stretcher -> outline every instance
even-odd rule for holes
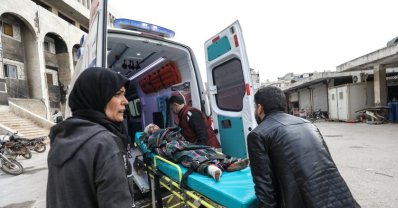
[[[237,208],[256,207],[256,203],[257,205],[250,167],[248,167],[242,170],[233,172],[223,172],[219,182],[214,181],[211,177],[194,172],[189,175],[186,182],[186,186],[180,182],[183,175],[188,169],[179,164],[176,164],[150,152],[145,143],[139,138],[142,136],[142,132],[137,132],[135,136],[135,143],[146,156],[147,158],[149,157],[147,164],[149,174],[152,179],[158,178],[159,179],[158,183],[180,199],[182,203],[192,207],[232,207]]]

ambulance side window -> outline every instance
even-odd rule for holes
[[[214,80],[213,81],[217,88],[217,93],[215,96],[216,102],[218,107],[223,110],[234,111],[238,111],[242,110],[243,106],[243,98],[245,94],[245,85],[242,68],[242,65],[239,59],[234,58],[214,68],[212,72]]]
[[[141,113],[141,107],[140,100],[141,99],[137,98],[135,99],[134,99],[128,103],[129,108],[131,115],[133,118],[140,117]]]

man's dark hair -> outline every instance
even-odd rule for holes
[[[268,114],[274,111],[285,111],[286,107],[286,97],[284,93],[280,88],[272,86],[261,87],[254,95],[254,100],[256,104],[260,104],[263,108],[265,114]]]
[[[183,99],[179,96],[174,95],[170,97],[168,101],[169,106],[171,104],[172,104],[176,103],[182,105],[180,104],[185,104]]]

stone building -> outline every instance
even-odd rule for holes
[[[65,104],[65,95],[72,76],[77,58],[76,54],[79,47],[80,38],[88,32],[89,19],[88,19],[91,0],[3,0],[0,7],[0,105],[7,105],[9,101],[13,102],[42,116],[48,118],[55,109],[62,109]]]

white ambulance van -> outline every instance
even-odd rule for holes
[[[105,67],[125,75],[131,82],[127,95],[129,102],[128,109],[129,113],[126,123],[133,139],[135,132],[143,131],[144,126],[150,123],[157,123],[161,128],[174,125],[173,116],[167,105],[167,98],[175,93],[183,96],[187,104],[202,110],[207,115],[212,117],[214,129],[222,147],[222,151],[229,155],[241,158],[247,158],[246,136],[257,125],[254,116],[254,110],[253,89],[248,61],[245,51],[245,46],[240,25],[237,21],[209,39],[204,44],[206,56],[207,90],[205,90],[203,80],[193,51],[187,46],[171,40],[174,35],[174,31],[152,24],[126,19],[115,19],[112,28],[108,23],[107,0],[95,0],[91,9],[89,34],[82,39],[82,46],[79,50],[80,56],[69,90],[73,88],[73,82],[85,68],[96,66]]]

